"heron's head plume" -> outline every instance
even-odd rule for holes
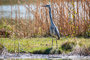
[[[41,7],[50,7],[50,5],[44,5]]]

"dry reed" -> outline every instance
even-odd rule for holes
[[[33,20],[32,20],[30,15],[28,20],[27,17],[25,17],[25,19],[20,18],[20,10],[19,5],[17,11],[16,9],[16,16],[14,20],[12,19],[12,15],[13,7],[11,6],[12,7],[11,10],[11,24],[9,21],[8,24],[10,24],[13,29],[12,28],[12,33],[10,34],[14,33],[16,35],[14,36],[20,37],[24,37],[28,38],[29,37],[44,36],[48,36],[49,34],[49,30],[50,22],[49,15],[48,11],[50,11],[46,8],[41,7],[41,5],[46,4],[51,4],[52,12],[52,14],[53,20],[58,27],[59,30],[61,35],[64,36],[84,36],[90,33],[90,17],[89,19],[90,15],[89,3],[90,1],[88,0],[74,0],[76,1],[72,0],[49,0],[52,2],[50,2],[47,0],[42,0],[44,1],[38,0],[34,2],[36,3],[33,3],[33,0],[27,0],[29,1],[23,0],[24,3],[24,5],[22,5],[26,8],[27,12],[26,10],[26,14],[25,16],[27,16],[29,12],[30,14],[32,13],[34,17],[33,16]],[[36,6],[35,9],[34,11],[33,9],[30,4],[30,3],[34,4]],[[22,0],[18,0],[18,2],[16,3],[21,4],[21,2]],[[19,13],[19,17],[18,19],[18,15],[17,13]],[[15,24],[12,23],[14,22]],[[12,5],[12,2],[11,3]]]

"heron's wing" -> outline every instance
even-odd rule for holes
[[[60,38],[60,34],[58,29],[55,25],[55,33],[58,37],[59,40]]]
[[[50,26],[50,34],[53,36],[57,36],[59,40],[60,38],[60,34],[58,28],[54,25],[52,26]]]

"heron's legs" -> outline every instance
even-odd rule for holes
[[[57,40],[56,38],[56,49],[58,49],[58,45]]]
[[[52,39],[52,49],[53,47],[53,37]]]

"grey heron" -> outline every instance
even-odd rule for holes
[[[50,5],[43,5],[43,7],[48,7],[49,8],[49,12],[50,22],[51,23],[50,26],[50,34],[53,36],[54,36],[58,37],[58,41],[60,38],[60,34],[58,29],[54,23],[52,17],[51,9]],[[56,47],[58,47],[57,41],[57,37],[56,40]],[[52,48],[53,46],[53,38],[52,39]]]

